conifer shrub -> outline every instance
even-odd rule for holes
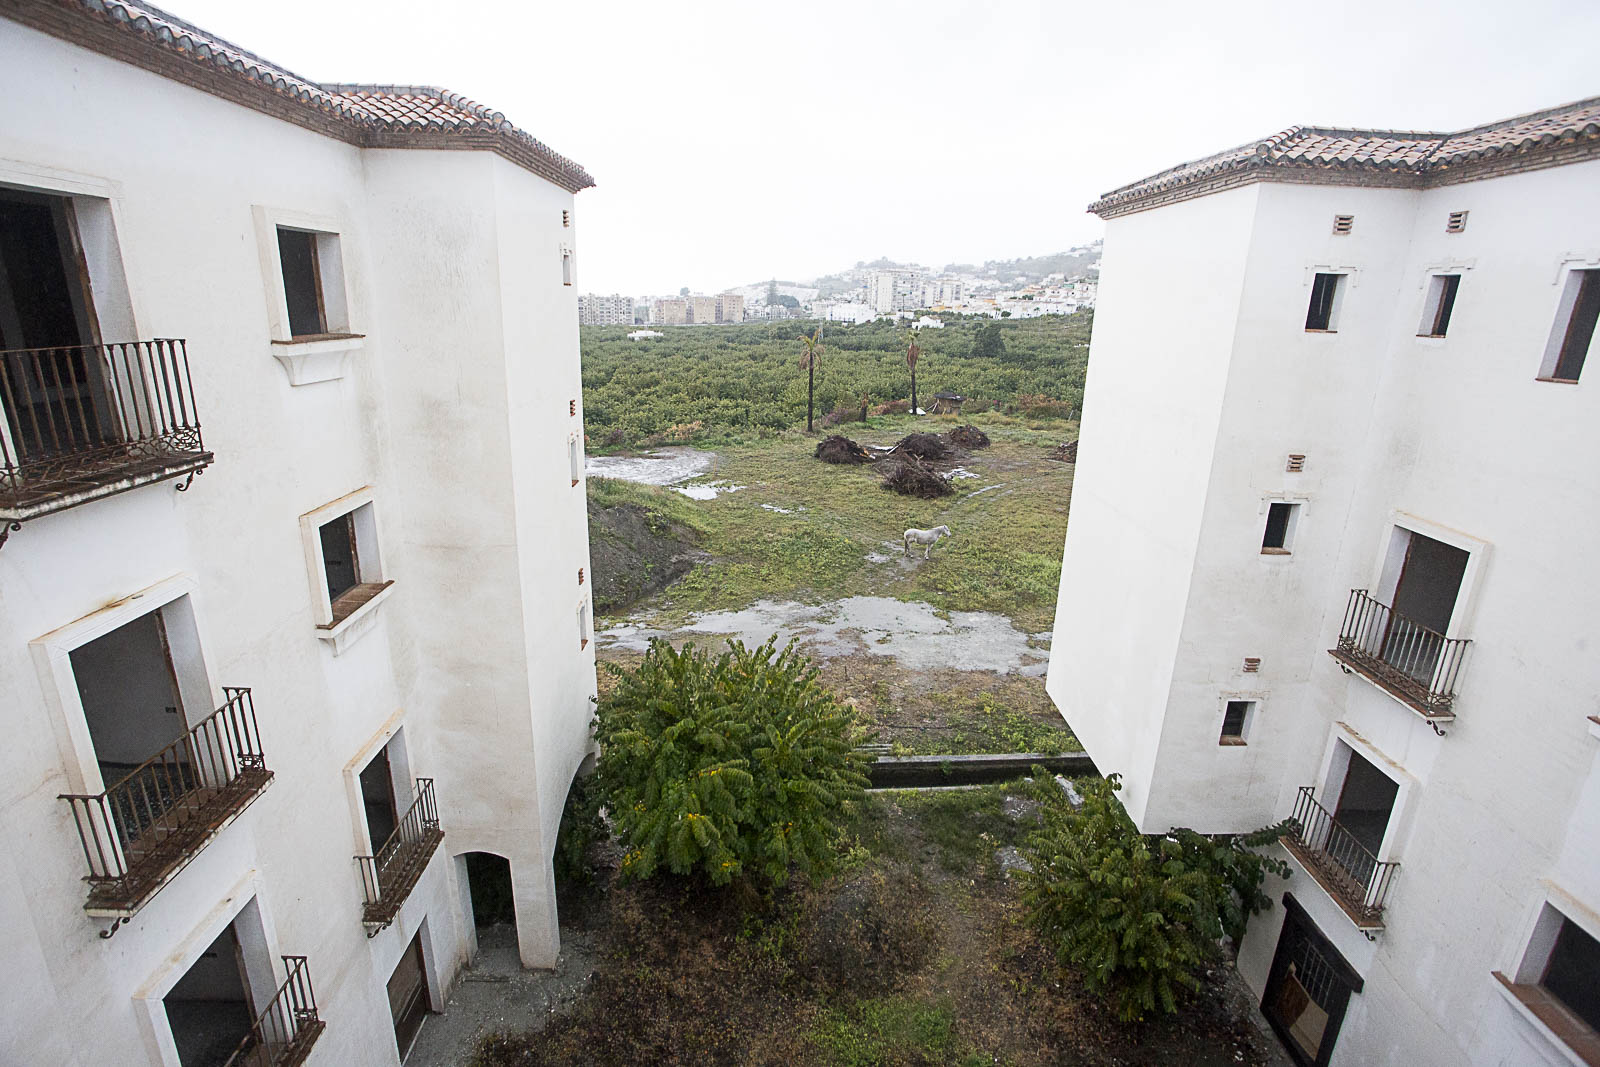
[[[643,880],[664,871],[703,877],[715,886],[741,880],[761,885],[782,885],[794,871],[817,875],[831,869],[841,831],[866,784],[865,757],[856,751],[858,727],[855,710],[840,704],[817,680],[817,671],[792,643],[780,650],[775,637],[753,650],[730,640],[728,650],[715,657],[689,644],[681,652],[657,639],[633,671],[607,664],[617,683],[598,709],[596,733],[602,750],[596,777],[624,856],[622,875]]]
[[[1222,938],[1241,939],[1250,916],[1271,906],[1261,886],[1268,872],[1287,877],[1286,863],[1255,851],[1286,831],[1286,823],[1245,834],[1210,837],[1182,828],[1165,835],[1142,835],[1117,799],[1118,775],[1078,784],[1083,804],[1073,809],[1051,777],[1036,767],[1034,781],[1043,819],[1025,851],[1033,869],[1025,874],[1023,898],[1033,925],[1053,944],[1062,963],[1080,969],[1090,991],[1110,997],[1124,1021],[1140,1020],[1153,1011],[1176,1012],[1180,995],[1197,990],[1204,967],[1218,960]]]

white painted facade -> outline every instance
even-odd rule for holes
[[[7,695],[0,784],[0,1062],[37,1065],[180,1064],[162,999],[230,922],[236,923],[256,1006],[285,978],[280,955],[306,955],[325,1031],[310,1052],[310,1064],[395,1064],[400,1058],[384,985],[419,930],[431,1005],[436,1007],[476,945],[461,855],[487,851],[510,860],[523,962],[552,967],[559,949],[551,858],[567,787],[589,749],[595,664],[584,626],[588,560],[581,464],[582,415],[569,191],[489,151],[359,148],[8,21],[0,21],[0,88],[9,103],[0,136],[0,186],[74,198],[103,338],[184,337],[211,466],[182,494],[167,480],[26,522],[0,547],[0,691]],[[164,607],[184,718],[191,723],[222,703],[221,685],[251,687],[271,784],[107,941],[106,921],[85,915],[85,858],[62,792],[96,792],[105,785],[86,726],[71,650]],[[395,779],[433,778],[444,839],[391,925],[368,939],[356,855],[372,852],[357,775],[378,750],[389,745]],[[357,337],[287,345],[275,226],[336,234],[337,259],[321,266],[329,316]],[[369,506],[360,559],[392,586],[330,633],[314,522],[349,505]]]
[[[1547,348],[1565,327],[1574,271],[1600,267],[1600,162],[1591,155],[1563,164],[1414,189],[1258,180],[1109,218],[1047,690],[1101,771],[1123,775],[1122,800],[1142,831],[1244,832],[1291,816],[1304,785],[1332,810],[1353,751],[1387,777],[1395,795],[1375,859],[1399,864],[1371,940],[1287,849],[1294,877],[1267,885],[1276,903],[1286,891],[1360,979],[1326,1061],[1338,1065],[1583,1064],[1583,1021],[1561,1037],[1494,975],[1533,987],[1550,952],[1552,913],[1600,938],[1600,726],[1600,662],[1592,646],[1600,562],[1580,547],[1600,520],[1599,344],[1576,384],[1542,380]],[[1419,711],[1332,657],[1354,588],[1392,605],[1406,539],[1416,533],[1467,554],[1444,636],[1470,641],[1443,737]],[[1238,958],[1245,980],[1265,997],[1288,908],[1278,903],[1253,921]],[[1332,331],[1307,330],[1308,305],[1317,273],[1342,275]],[[1434,275],[1461,277],[1446,335],[1423,336]],[[1262,551],[1272,504],[1294,505],[1285,552]],[[1240,738],[1224,738],[1230,700],[1248,708]],[[1446,232],[1450,212],[1469,212],[1464,232]],[[1335,233],[1335,215],[1353,215],[1349,233]]]

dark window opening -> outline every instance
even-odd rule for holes
[[[1393,609],[1395,614],[1442,635],[1447,632],[1470,555],[1467,551],[1411,531],[1405,557],[1394,595]]]
[[[1289,534],[1294,505],[1280,502],[1270,504],[1262,541],[1262,552],[1268,554],[1278,553],[1285,554],[1289,551]]]
[[[1332,331],[1336,296],[1341,275],[1318,273],[1315,277],[1305,327],[1309,331]]]
[[[1461,279],[1460,275],[1442,275],[1437,277],[1439,284],[1436,303],[1427,336],[1442,337],[1446,335]]]
[[[1600,269],[1575,272],[1581,275],[1578,291],[1551,377],[1562,381],[1578,381],[1600,317]]]
[[[353,513],[347,513],[320,527],[319,533],[330,602],[359,585],[359,569]]]
[[[119,812],[131,834],[152,822],[198,780],[186,748],[179,747],[173,761],[154,766],[144,765],[187,733],[161,613],[152,611],[72,651],[69,657],[95,756],[105,787],[116,785],[138,772],[142,799],[148,793],[148,803]]]
[[[1580,927],[1563,917],[1541,985],[1592,1029],[1600,1031],[1600,943]]]
[[[251,1031],[255,1018],[241,950],[234,927],[231,923],[162,999],[180,1063],[185,1067],[223,1067]]]
[[[1247,720],[1253,701],[1227,701],[1219,740],[1219,744],[1244,744]]]
[[[291,336],[297,337],[319,335],[327,332],[320,267],[317,251],[317,235],[308,231],[293,230],[280,227],[277,233]]]
[[[1372,857],[1376,857],[1386,832],[1398,792],[1398,784],[1359,754],[1352,750],[1334,816],[1336,820]],[[1351,870],[1352,874],[1364,880],[1371,877],[1371,870]],[[1369,863],[1366,857],[1350,857],[1351,862]]]
[[[398,812],[395,800],[395,792],[389,755],[385,745],[360,773],[359,778],[372,855],[377,856],[398,825]]]

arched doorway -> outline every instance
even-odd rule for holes
[[[504,857],[489,852],[467,852],[456,857],[458,879],[464,896],[463,909],[474,927],[474,971],[511,974],[520,969],[519,949],[510,861]]]

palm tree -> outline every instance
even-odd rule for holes
[[[801,359],[801,367],[808,371],[808,392],[806,433],[813,433],[814,379],[815,367],[823,352],[821,344],[822,328],[820,324],[811,336],[802,334],[801,339],[805,346],[805,352]]]

